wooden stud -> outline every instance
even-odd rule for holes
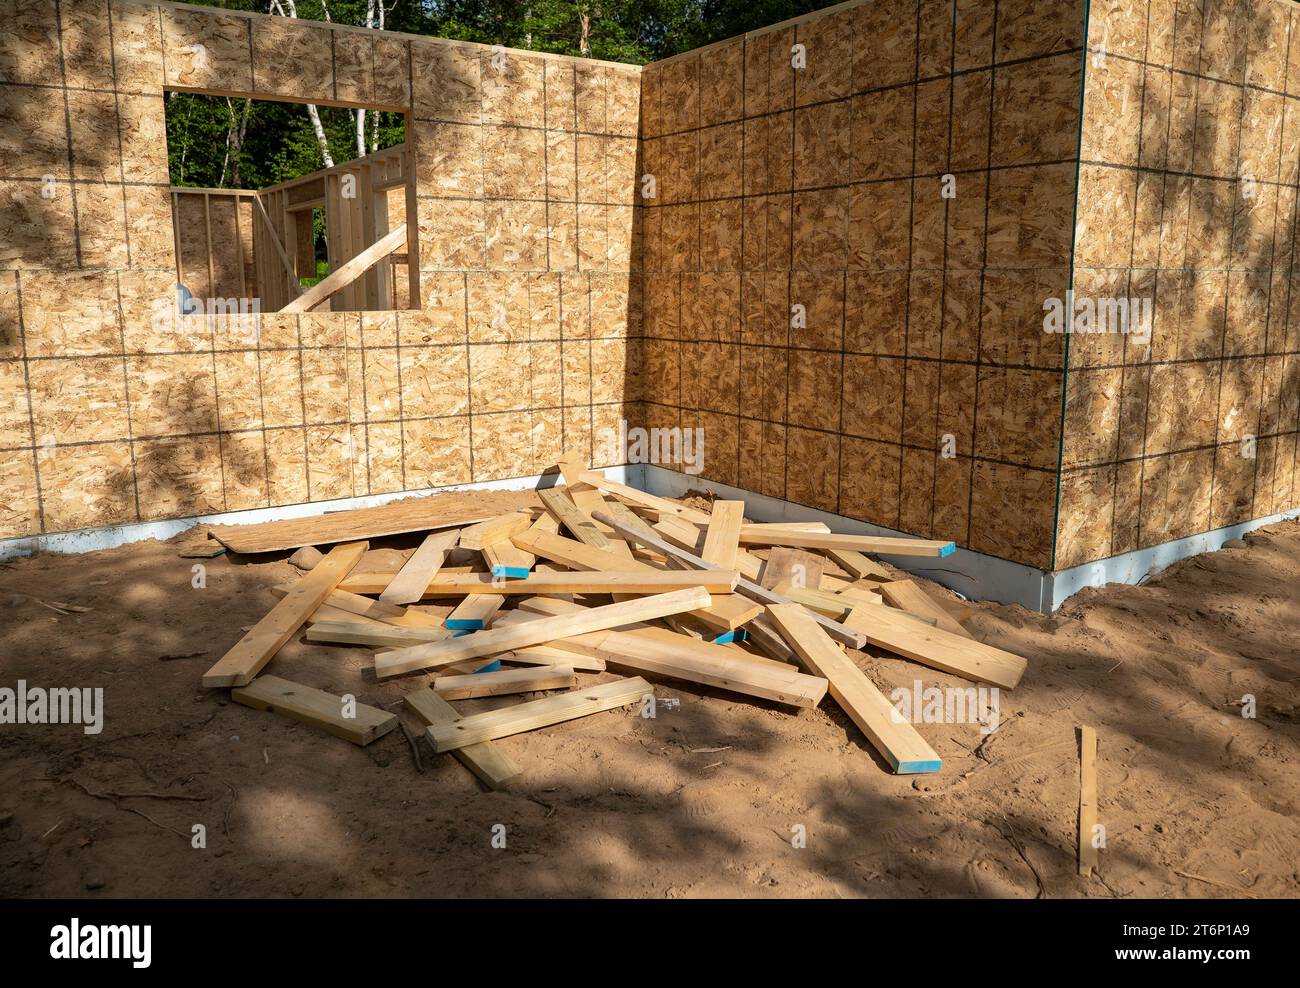
[[[493,616],[505,602],[505,596],[498,594],[481,594],[466,597],[455,607],[445,620],[445,627],[454,631],[476,631],[487,627]]]
[[[355,701],[346,704],[343,697],[269,675],[258,677],[244,687],[232,690],[231,698],[243,705],[256,709],[272,711],[322,729],[331,734],[364,746],[399,726],[396,715]]]
[[[701,586],[598,607],[578,613],[545,618],[512,626],[496,627],[461,637],[399,650],[376,658],[375,669],[377,677],[382,678],[428,668],[434,668],[474,658],[496,655],[520,647],[543,644],[570,636],[697,609],[708,603],[708,593]]]
[[[450,722],[431,725],[427,734],[438,752],[454,750],[468,744],[480,743],[540,728],[634,703],[654,692],[647,682],[639,677],[633,677],[469,716]]]
[[[457,748],[451,754],[491,789],[500,790],[523,773],[523,769],[489,741]],[[432,691],[422,687],[404,695],[404,703],[428,726],[450,723],[458,720],[460,715],[452,706]]]
[[[1094,843],[1094,833],[1098,823],[1096,762],[1097,746],[1097,735],[1094,728],[1084,725],[1080,729],[1080,789],[1078,823],[1078,873],[1086,878],[1099,866],[1099,852]]]
[[[428,585],[445,561],[448,554],[456,545],[459,535],[458,530],[447,532],[436,532],[430,534],[379,596],[379,600],[393,604],[405,604],[419,601]]]
[[[854,609],[845,620],[846,624],[862,633],[871,644],[922,664],[971,680],[1009,689],[1017,685],[1028,664],[1023,657],[938,628],[922,626],[912,615],[887,607],[860,607]]]
[[[656,534],[648,534],[634,527],[628,526],[607,514],[598,514],[597,519],[610,525],[624,537],[638,541],[686,563],[696,570],[709,571],[715,569],[713,565],[661,538]],[[825,631],[838,641],[855,648],[860,648],[866,641],[861,633],[815,613],[812,618],[822,626]],[[737,591],[752,600],[766,605],[790,603],[789,600],[742,577],[736,584]]]
[[[438,676],[433,685],[434,691],[445,700],[454,700],[557,689],[568,689],[579,685],[573,666],[536,666],[519,669],[503,669],[498,671],[463,675]]]
[[[947,541],[891,537],[859,536],[830,533],[790,531],[774,531],[746,525],[741,528],[740,541],[742,545],[766,545],[821,549],[832,548],[899,556],[930,557],[943,557],[956,550],[954,543]]]
[[[243,686],[248,684],[319,606],[366,552],[369,543],[357,542],[333,547],[322,562],[304,576],[294,588],[203,676],[202,683],[205,687]]]
[[[724,569],[734,569],[737,565],[737,555],[739,548],[739,533],[743,523],[744,501],[714,501],[704,543],[700,555],[702,559]]]
[[[941,758],[910,724],[899,719],[895,708],[855,664],[839,649],[813,620],[810,614],[797,605],[776,605],[768,607],[768,615],[808,670],[827,679],[832,697],[898,774],[936,773],[941,767]]]
[[[652,594],[670,590],[701,586],[713,594],[727,594],[736,586],[737,576],[734,572],[716,570],[711,572],[683,571],[644,571],[535,573],[520,579],[500,579],[487,574],[448,575],[442,572],[432,580],[425,592],[425,599],[482,594],[519,595],[523,594],[614,593]],[[391,579],[391,574],[362,574],[341,583],[344,589],[359,594],[380,593]]]
[[[913,580],[900,580],[883,582],[879,584],[880,593],[887,602],[895,608],[925,619],[944,631],[967,638],[974,637],[944,609],[944,608],[921,589]]]

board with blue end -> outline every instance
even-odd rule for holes
[[[954,553],[956,549],[955,543],[951,542],[941,548],[938,554],[940,558],[945,557]]]
[[[927,760],[898,761],[889,755],[888,760],[897,774],[930,774],[939,772],[942,767],[941,759]]]
[[[747,630],[742,627],[731,630],[721,634],[712,640],[714,644],[722,644],[743,642],[749,640],[749,634]]]
[[[479,618],[454,618],[448,617],[445,622],[445,626],[450,630],[462,632],[467,632],[481,630],[486,626],[484,620]]]
[[[529,567],[520,567],[497,564],[492,567],[492,576],[496,578],[519,579],[528,577],[531,571]]]

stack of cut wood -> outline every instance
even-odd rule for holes
[[[816,706],[828,692],[896,773],[938,772],[941,760],[912,724],[904,721],[846,650],[872,647],[980,683],[1011,689],[1025,671],[1025,659],[974,640],[962,623],[968,610],[940,603],[909,580],[897,578],[867,555],[944,556],[951,542],[834,534],[822,523],[747,523],[742,501],[714,501],[709,511],[644,493],[567,462],[560,465],[565,484],[536,492],[541,503],[466,524],[463,511],[444,523],[434,503],[412,530],[429,532],[418,549],[397,567],[370,565],[367,541],[337,543],[325,554],[304,548],[295,561],[308,570],[299,581],[276,589],[283,599],[202,678],[206,687],[231,687],[237,702],[286,714],[364,745],[398,726],[395,714],[260,672],[280,648],[305,625],[307,641],[370,647],[377,679],[431,672],[435,678],[405,695],[406,707],[423,721],[434,751],[452,753],[489,785],[500,786],[521,771],[492,744],[501,738],[626,705],[652,703],[653,688],[641,675],[694,683],[798,709]],[[448,701],[544,692],[548,694],[462,715]],[[343,512],[328,516],[331,533],[355,530],[356,519]],[[420,602],[440,602],[437,616]]]

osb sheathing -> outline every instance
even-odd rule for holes
[[[1300,6],[1279,0],[1201,3],[1117,1],[1092,4],[1075,246],[1075,292],[1084,296],[1153,298],[1155,318],[1149,345],[1115,334],[1074,336],[1070,344],[1057,567],[1069,566],[1287,510],[1300,501],[1295,475],[1300,362],[1300,299],[1294,266],[1297,183],[1300,178]]]
[[[1300,46],[1294,3],[1112,0],[1084,3],[876,0],[825,12],[647,67],[643,75],[643,160],[660,188],[644,214],[646,394],[653,423],[707,428],[705,477],[1044,568],[1061,569],[1295,506],[1296,340],[1290,295],[1297,166]],[[1154,297],[1156,336],[1145,351],[1126,338],[1045,333],[1044,302],[1072,290],[1092,297]],[[1253,176],[1255,197],[1242,200],[1236,176]],[[954,176],[955,198],[940,195],[942,175]],[[806,326],[791,325],[794,305],[806,312]]]
[[[1051,565],[1063,379],[1064,340],[1043,334],[1041,301],[1068,289],[1083,44],[1083,3],[875,1],[800,20],[646,68],[643,74],[643,166],[658,177],[658,198],[644,209],[646,392],[655,424],[706,428],[705,476],[784,499],[1044,567]],[[943,196],[944,175],[951,175],[956,197]]]
[[[1083,0],[880,0],[844,6],[641,69],[509,51],[503,64],[483,47],[166,4],[5,1],[7,31],[0,39],[0,216],[0,382],[13,407],[0,407],[0,536],[531,475],[574,447],[620,463],[605,440],[620,424],[705,428],[704,477],[1045,568],[1062,568],[1293,507],[1298,403],[1292,237],[1300,155],[1300,27],[1293,3],[1093,0],[1087,25]],[[175,277],[161,100],[169,88],[404,109],[416,147],[421,310],[263,318],[257,337],[223,320],[152,318]],[[1154,340],[1044,333],[1044,301],[1071,291],[1093,297],[1155,297]],[[638,198],[644,175],[655,178],[654,198]]]
[[[3,0],[0,4],[0,469],[0,537],[527,476],[549,467],[568,449],[603,454],[600,435],[634,413],[640,286],[633,274],[640,69],[513,51],[495,61],[486,47],[173,4],[86,0]],[[164,93],[176,89],[406,111],[418,153],[418,219],[423,307],[415,311],[262,316],[257,330],[231,318],[170,315],[177,269],[166,155]],[[177,217],[184,252],[185,284],[200,299],[242,294],[231,203],[182,194]],[[193,232],[210,226],[214,253]]]

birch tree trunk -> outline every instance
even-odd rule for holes
[[[317,107],[311,103],[306,103],[306,108],[312,127],[315,136],[320,149],[325,167],[332,168],[334,163],[329,147],[328,139],[323,127]],[[272,0],[272,10],[281,16],[296,19],[297,13],[295,0],[285,0],[283,5],[277,0]],[[326,19],[329,20],[328,12],[326,8]]]

